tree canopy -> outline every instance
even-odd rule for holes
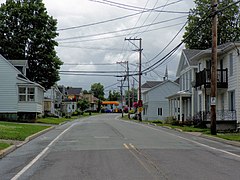
[[[121,99],[121,97],[120,93],[114,90],[113,93],[110,89],[108,99],[110,101],[117,101]]]
[[[101,100],[104,100],[104,86],[100,83],[95,83],[91,85],[91,92],[93,93],[94,97],[95,97]]]
[[[188,37],[185,41],[186,48],[193,49],[206,49],[212,47],[212,39],[211,6],[211,0],[195,0],[196,7],[192,9],[188,17],[189,21],[187,27],[186,25],[186,30],[183,36],[184,40],[187,36]],[[218,8],[219,12],[218,13],[218,45],[228,42],[240,41],[240,15],[239,4],[228,6],[236,1],[232,0],[225,0],[223,1],[219,1]]]
[[[5,58],[18,60],[21,59],[28,60],[29,69],[27,73],[27,77],[31,80],[40,84],[47,89],[54,85],[56,81],[60,79],[58,70],[59,70],[62,63],[56,54],[55,47],[57,43],[54,39],[58,35],[56,31],[57,20],[53,19],[53,17],[48,15],[45,6],[41,0],[6,0],[6,3],[1,4],[0,11],[0,52]]]

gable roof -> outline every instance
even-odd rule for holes
[[[69,87],[68,86],[66,90],[68,95],[80,95],[81,91],[82,93],[82,88],[78,88]]]
[[[147,81],[143,84],[142,84],[141,88],[152,88],[162,83],[164,81]]]
[[[165,80],[167,81],[164,81],[153,87],[141,93],[143,93],[144,94],[149,92],[160,86],[161,86],[166,83],[171,83],[176,85],[179,86],[179,84],[177,84],[177,83],[170,80]]]
[[[180,72],[188,67],[192,66],[196,66],[197,65],[197,61],[193,61],[192,58],[193,57],[200,53],[201,51],[202,50],[190,49],[183,49],[182,52],[180,59],[180,62],[179,62],[176,74],[177,77],[180,76]]]

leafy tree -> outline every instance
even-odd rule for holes
[[[188,37],[185,42],[187,48],[192,49],[206,49],[212,47],[212,24],[211,22],[212,20],[210,15],[207,19],[204,18],[211,13],[211,0],[195,0],[196,7],[192,9],[190,14],[188,17],[189,22],[183,37],[184,38]],[[239,5],[236,4],[227,8],[223,10],[218,13],[218,44],[222,44],[228,42],[232,42],[240,40],[240,14]],[[234,3],[234,0],[225,0],[218,3],[218,9],[220,10],[232,3]],[[203,25],[199,25],[204,19]],[[198,29],[195,28],[199,26]]]
[[[110,89],[108,99],[110,101],[116,101],[120,99],[121,97],[120,93],[114,90],[113,93]]]
[[[95,97],[101,100],[104,100],[104,86],[102,84],[98,83],[95,83],[91,85],[91,91]]]
[[[24,59],[28,60],[29,67],[29,71],[27,73],[27,77],[31,80],[40,84],[47,89],[54,85],[56,81],[60,79],[58,70],[59,70],[62,63],[56,54],[54,47],[57,46],[57,42],[53,39],[58,35],[56,31],[57,27],[56,28],[57,22],[53,17],[48,15],[44,3],[40,0],[6,0],[6,3],[1,4],[0,11],[0,52],[5,58],[10,59]]]
[[[80,99],[77,104],[78,107],[78,109],[79,107],[82,112],[91,106],[90,105],[90,104],[88,100],[84,99]]]
[[[87,91],[88,90],[83,90],[83,94],[87,94],[92,93]]]

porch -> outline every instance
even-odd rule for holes
[[[236,130],[237,128],[237,120],[236,111],[224,110],[217,110],[216,113],[216,125],[217,131]],[[193,116],[193,124],[196,125],[201,125],[199,124],[205,125],[210,128],[211,120],[211,112],[209,111],[201,111],[197,113]]]

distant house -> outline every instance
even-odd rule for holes
[[[165,98],[168,96],[175,93],[179,90],[179,86],[178,84],[174,82],[169,80],[167,80],[160,82],[161,81],[153,82],[149,83],[149,88],[151,84],[152,86],[153,84],[152,88],[145,89],[143,93],[142,92],[143,98],[142,96],[143,102],[143,119],[146,120],[163,120],[167,117],[169,116],[169,107],[168,100]]]
[[[63,96],[62,92],[59,89],[57,85],[54,85],[44,93],[44,114],[49,115],[58,116],[58,117],[62,116],[61,110],[62,100],[64,99]]]
[[[62,113],[66,115],[70,115],[77,110],[77,103],[80,98],[81,98],[82,94],[82,88],[69,87],[59,86],[59,89],[63,96],[63,100],[61,105],[61,109]]]
[[[11,62],[7,60],[2,56],[0,54],[0,85],[1,83],[0,90],[0,120],[28,120],[35,119],[37,115],[43,113],[43,98],[44,88],[40,85],[27,79],[25,75],[27,66],[26,61],[20,61],[16,60]]]
[[[88,110],[95,111],[97,111],[98,103],[98,98],[94,97],[93,94],[89,93],[87,94],[83,94],[82,97],[83,98],[87,100],[90,104],[90,106]]]

